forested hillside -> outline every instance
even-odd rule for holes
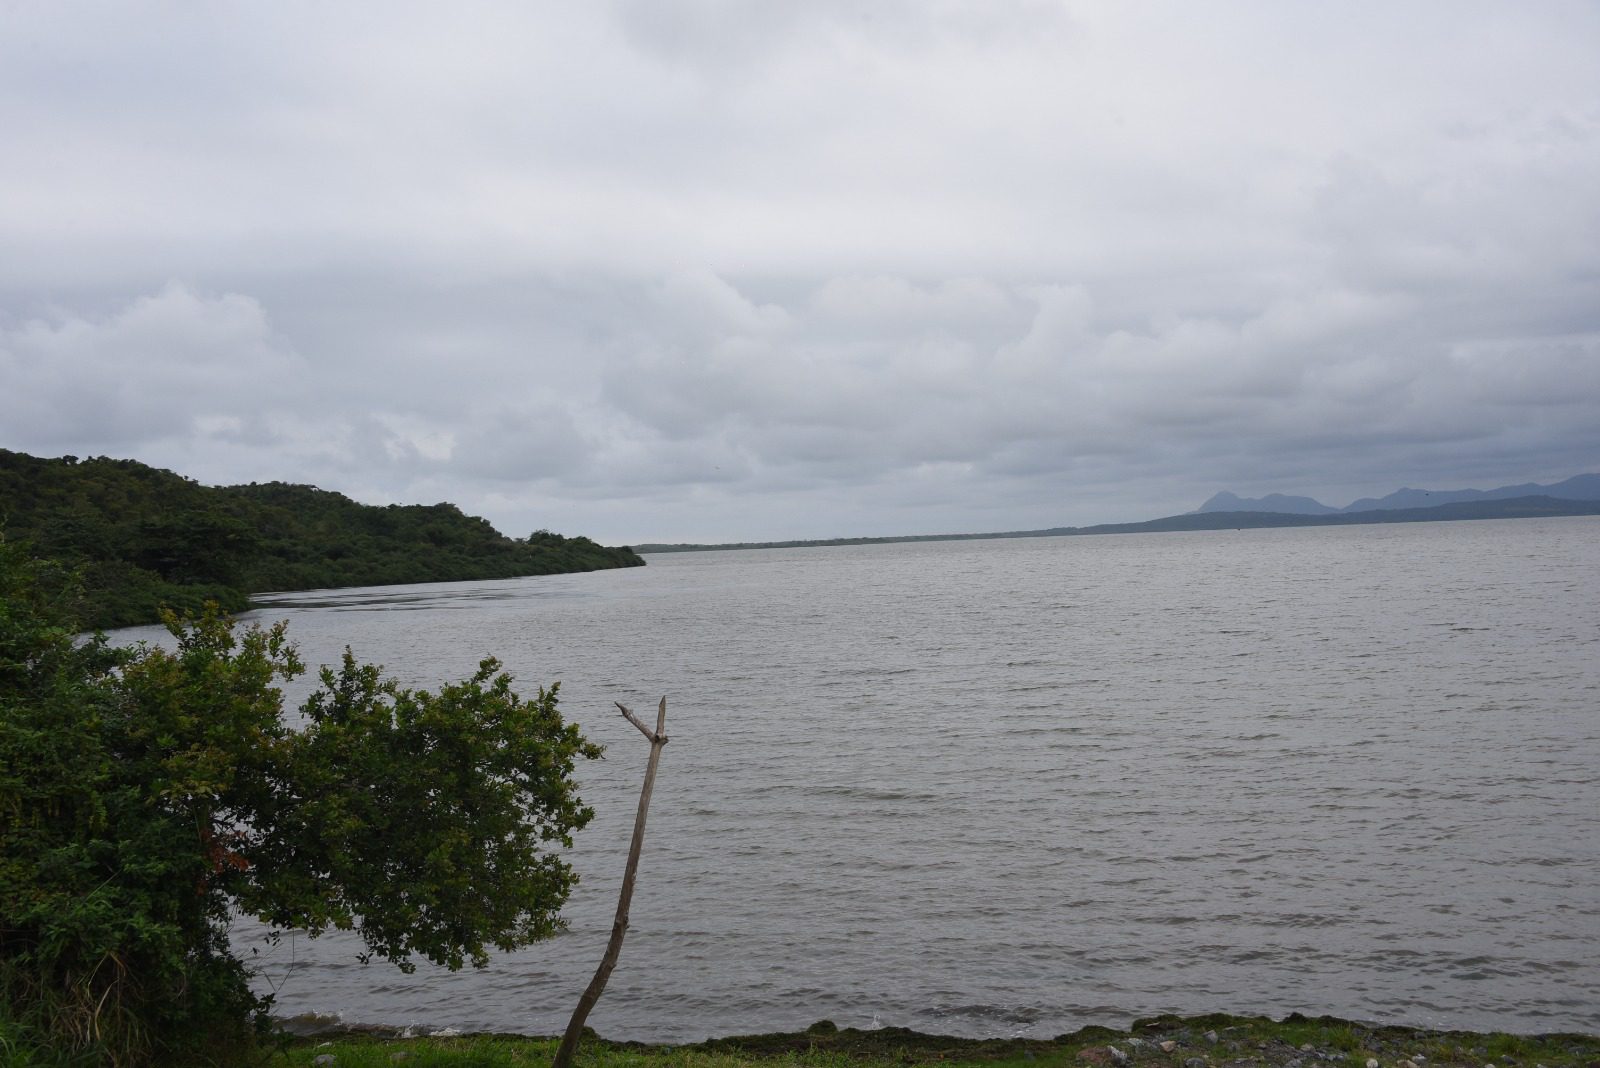
[[[247,607],[249,593],[332,587],[515,577],[643,565],[632,549],[603,547],[584,537],[565,537],[542,530],[517,540],[500,534],[484,519],[466,515],[452,504],[369,506],[312,486],[277,482],[215,488],[129,459],[44,459],[0,449],[0,529],[8,539],[30,541],[38,553],[82,567],[86,588],[85,620],[90,626],[107,627],[155,621],[159,605],[194,610],[210,598],[232,612]]]

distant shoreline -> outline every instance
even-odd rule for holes
[[[1384,509],[1327,515],[1309,515],[1273,512],[1212,512],[1183,514],[1139,522],[999,532],[806,539],[754,542],[637,544],[631,547],[638,554],[842,546],[897,543],[1075,536],[1109,534],[1180,532],[1186,531],[1461,521],[1487,519],[1518,519],[1600,515],[1600,502],[1535,496],[1497,500],[1463,502],[1413,509]]]

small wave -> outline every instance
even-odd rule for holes
[[[997,1021],[1009,1024],[1033,1024],[1047,1014],[1043,1010],[1029,1006],[1009,1006],[975,1003],[974,1004],[932,1005],[927,1011],[929,1015],[941,1019],[959,1018]]]
[[[862,800],[883,802],[896,801],[934,801],[939,799],[939,795],[929,792],[840,785],[809,787],[809,792],[818,794]]]

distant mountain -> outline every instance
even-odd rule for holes
[[[1403,488],[1381,498],[1361,498],[1341,510],[1347,512],[1428,507],[1472,501],[1500,500],[1534,496],[1544,496],[1558,499],[1587,501],[1600,500],[1600,473],[1579,475],[1551,485],[1542,485],[1530,483],[1501,487],[1485,491],[1473,489],[1434,491]]]
[[[1256,511],[1203,513],[1191,513],[1137,523],[1107,524],[1084,528],[1061,528],[1037,533],[1051,535],[1156,532],[1302,526],[1346,526],[1374,524],[1600,515],[1600,500],[1558,499],[1546,494],[1481,501],[1466,501],[1420,508],[1390,508],[1338,513],[1320,516]]]
[[[1261,498],[1241,498],[1228,491],[1222,491],[1207,500],[1197,511],[1201,513],[1226,512],[1266,512],[1305,515],[1321,515],[1336,514],[1341,510],[1323,504],[1310,497],[1285,495],[1274,493]]]
[[[1202,504],[1195,514],[1229,512],[1277,513],[1299,515],[1334,515],[1379,510],[1406,510],[1480,501],[1506,500],[1538,496],[1563,500],[1600,501],[1600,474],[1591,473],[1579,475],[1551,485],[1528,483],[1501,487],[1490,490],[1465,489],[1444,491],[1403,488],[1380,498],[1361,498],[1342,508],[1334,508],[1308,497],[1272,494],[1259,498],[1241,498],[1227,491],[1219,492]]]

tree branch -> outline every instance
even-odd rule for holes
[[[669,739],[663,734],[665,713],[665,700],[663,696],[661,706],[658,716],[658,723],[655,733],[646,727],[628,707],[623,705],[619,702],[614,702],[624,716],[649,740],[654,744],[666,744]]]

